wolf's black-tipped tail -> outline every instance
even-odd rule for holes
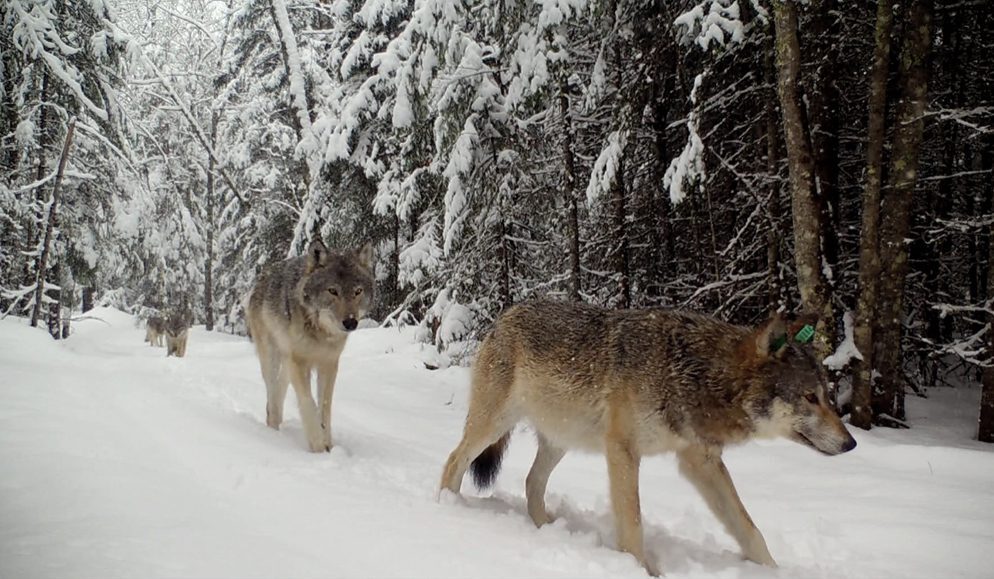
[[[481,490],[487,489],[493,485],[500,470],[503,456],[510,438],[510,432],[507,432],[496,442],[488,447],[478,456],[473,461],[471,465],[471,470],[474,482],[477,488]]]

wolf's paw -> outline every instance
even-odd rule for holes
[[[643,567],[646,571],[649,576],[656,577],[660,577],[662,574],[659,569],[655,562],[645,557],[641,562]]]
[[[544,511],[540,513],[530,514],[531,518],[536,527],[541,527],[545,525],[553,523],[557,518],[545,511]]]
[[[764,553],[745,554],[744,558],[755,563],[772,568],[776,568],[779,566],[768,552]]]
[[[322,439],[321,443],[325,452],[330,452],[333,446],[331,434],[330,430],[323,430]]]
[[[435,494],[435,503],[452,505],[464,503],[459,493],[444,487],[440,487]]]
[[[321,453],[326,452],[330,449],[326,445],[323,440],[317,439],[310,439],[308,442],[309,450],[314,453]]]

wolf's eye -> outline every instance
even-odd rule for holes
[[[355,296],[360,296],[363,292],[363,288],[361,287],[357,287],[354,292]]]
[[[337,289],[333,288],[329,288],[328,291],[332,296],[337,297],[339,296],[339,293]]]
[[[818,395],[812,392],[805,395],[804,397],[809,403],[817,405],[819,402]]]

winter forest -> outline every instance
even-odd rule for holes
[[[376,243],[377,298],[373,318],[383,323],[419,325],[419,338],[442,349],[478,336],[503,308],[526,298],[545,295],[624,308],[662,305],[697,310],[740,323],[755,322],[776,309],[819,313],[819,352],[836,357],[837,405],[857,426],[905,426],[905,396],[927,396],[928,388],[986,381],[980,439],[994,442],[994,373],[984,378],[994,350],[989,330],[994,179],[994,46],[986,33],[994,24],[986,2],[595,2],[475,3],[383,1],[8,0],[3,7],[0,215],[0,310],[41,320],[56,338],[69,335],[72,317],[99,302],[132,311],[184,306],[209,330],[244,333],[242,302],[261,266],[300,253],[308,240],[319,236],[334,248]]]
[[[343,360],[376,360],[381,392],[368,371],[343,361],[341,414],[335,428],[346,449],[317,464],[292,441],[270,459],[265,446],[248,453],[277,470],[251,465],[237,477],[206,453],[181,463],[207,480],[255,492],[298,484],[319,508],[337,509],[319,478],[402,505],[385,540],[416,536],[439,508],[422,506],[465,417],[467,368],[499,313],[524,300],[544,297],[616,308],[676,307],[755,327],[775,312],[811,314],[818,320],[813,346],[827,370],[829,403],[857,437],[868,466],[846,479],[821,456],[791,467],[769,496],[745,490],[788,577],[981,576],[991,563],[994,527],[972,516],[992,503],[989,443],[994,442],[994,17],[988,0],[532,0],[3,0],[0,40],[0,318],[1,382],[27,385],[50,353],[97,357],[92,384],[132,373],[163,389],[78,402],[139,415],[176,385],[181,393],[160,403],[190,433],[159,432],[154,420],[135,426],[158,441],[210,441],[237,454],[265,423],[262,380],[246,337],[246,300],[259,273],[322,239],[331,249],[372,245],[376,288],[367,326],[381,333],[352,340]],[[495,532],[492,548],[514,553],[533,538],[554,563],[517,560],[468,570],[458,557],[442,565],[415,546],[365,567],[362,525],[334,532],[347,555],[335,576],[616,576],[642,571],[608,549],[586,564],[580,554],[614,544],[604,489],[580,481],[604,479],[602,458],[567,465],[572,483],[554,503],[562,521],[538,532],[525,520],[522,492],[528,446],[511,451],[510,482],[464,509],[449,508],[427,534],[456,542]],[[647,545],[656,541],[675,576],[709,575],[742,561],[703,505],[704,528],[667,494],[655,504],[646,481]],[[120,560],[120,575],[321,576],[313,566],[266,567],[244,525],[201,529],[203,544],[251,549],[244,560],[201,557],[176,534],[155,541],[199,567],[178,567],[145,553]],[[4,475],[3,489],[33,489],[42,465],[18,449],[35,435],[14,418],[33,403],[8,390],[0,407],[0,463],[28,465]],[[186,312],[195,328],[184,368],[140,345],[145,319],[172,311]],[[891,567],[885,529],[949,515],[962,536],[925,529],[913,539],[933,546]],[[0,533],[10,576],[65,576],[77,567],[15,567],[11,555],[29,553],[22,525]],[[737,455],[746,489],[760,487],[776,467],[748,470],[763,450],[792,457],[773,445]],[[944,483],[911,470],[891,495],[875,467],[896,473],[928,460],[924,475],[941,477],[943,466],[969,478]],[[392,403],[412,410],[394,418],[408,432],[387,446],[374,442]],[[163,496],[208,514],[224,507],[163,482]],[[784,488],[809,488],[811,513],[773,502]],[[137,515],[125,509],[91,539],[131,534],[120,522]],[[84,436],[124,441],[111,416]],[[57,552],[73,565],[95,554],[71,542]],[[204,432],[196,429],[200,412],[231,411]],[[31,423],[56,432],[73,412]],[[74,371],[53,365],[50,384],[64,384]],[[0,499],[0,519],[29,520]],[[181,527],[179,507],[155,515]],[[814,516],[839,516],[801,533]],[[287,524],[263,509],[259,524]],[[141,356],[124,365],[117,346]],[[115,567],[80,567],[102,577]],[[811,552],[838,554],[812,563]]]

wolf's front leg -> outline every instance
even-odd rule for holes
[[[308,442],[309,447],[312,452],[320,452],[325,451],[325,447],[315,404],[311,393],[310,382],[311,369],[305,362],[291,357],[288,363],[290,381],[293,386],[298,402],[300,415]]]
[[[333,362],[327,363],[318,368],[319,401],[320,413],[320,422],[325,450],[329,452],[332,447],[331,410],[333,393],[338,370],[338,359],[336,358]]]
[[[759,564],[776,567],[776,563],[769,552],[765,539],[752,520],[738,496],[731,478],[721,458],[721,450],[698,447],[691,447],[678,453],[680,471],[700,492],[710,509],[739,544],[745,558]]]

